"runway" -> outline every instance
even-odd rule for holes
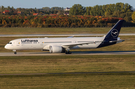
[[[135,55],[135,51],[80,51],[82,52],[78,51],[72,51],[72,54],[59,53],[55,53],[43,52],[17,52],[17,54],[15,54],[12,52],[2,52],[1,51],[0,56],[53,56],[62,55],[60,56],[65,55]]]

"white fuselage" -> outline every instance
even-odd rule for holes
[[[74,44],[78,44],[80,45],[76,45],[69,48],[71,49],[75,49],[84,48],[90,48],[88,49],[97,48],[99,46],[104,39],[104,37],[74,37],[72,38],[30,38],[16,39],[11,41],[7,44],[6,44],[5,48],[7,49],[14,50],[34,50],[38,49],[45,50],[49,50],[49,46],[52,45],[56,45],[60,46]],[[83,43],[88,43],[86,44],[81,44]]]

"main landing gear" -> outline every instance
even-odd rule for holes
[[[71,54],[73,53],[69,50],[71,49],[66,49],[65,52],[65,54]]]
[[[65,54],[72,54],[72,52],[68,51],[66,51]]]

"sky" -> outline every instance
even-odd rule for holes
[[[52,8],[50,7],[61,7],[65,8],[67,7],[71,7],[75,4],[80,4],[85,7],[89,6],[93,6],[92,7],[96,5],[102,5],[111,4],[115,4],[119,2],[126,3],[127,3],[133,7],[134,9],[135,7],[135,0],[0,0],[0,6],[4,6],[5,7],[9,6],[11,7],[13,6],[15,8],[21,8],[19,7],[24,8],[33,8],[37,7],[36,8],[48,7]]]

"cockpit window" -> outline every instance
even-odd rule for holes
[[[12,44],[12,42],[7,43],[10,44]]]

